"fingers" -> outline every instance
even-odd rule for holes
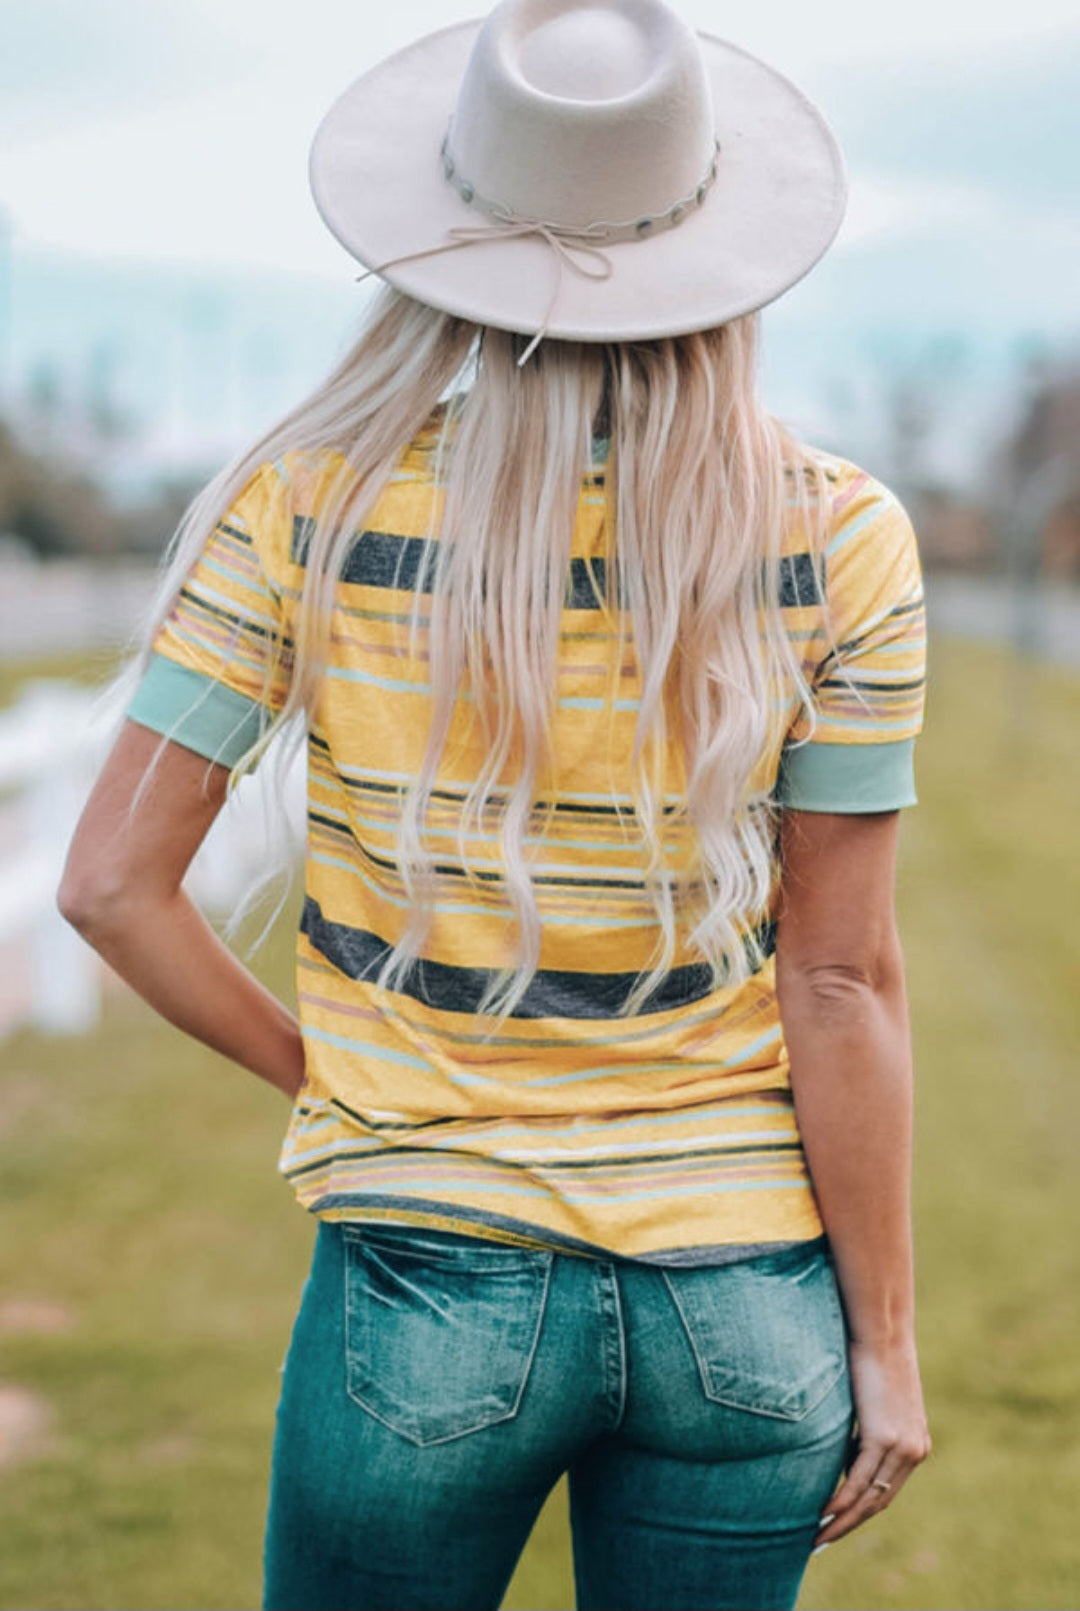
[[[887,1507],[915,1468],[929,1454],[929,1439],[900,1441],[868,1440],[860,1446],[858,1454],[841,1487],[829,1502],[814,1544],[819,1547],[842,1537]]]
[[[840,1538],[869,1513],[875,1502],[886,1491],[870,1488],[871,1479],[875,1477],[887,1451],[886,1447],[878,1443],[868,1441],[862,1444],[839,1490],[832,1496],[827,1508],[828,1522],[823,1522],[823,1527],[815,1542],[819,1545]]]

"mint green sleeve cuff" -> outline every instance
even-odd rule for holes
[[[842,813],[888,811],[917,804],[914,777],[914,738],[880,743],[842,744],[815,741],[783,749],[774,795],[778,805],[801,810]]]
[[[155,652],[125,713],[128,718],[217,763],[232,767],[256,740],[272,718],[259,702],[228,688],[216,680]]]

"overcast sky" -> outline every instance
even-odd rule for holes
[[[319,221],[307,189],[307,151],[322,112],[351,79],[410,38],[482,8],[410,0],[383,7],[369,0],[71,0],[4,0],[0,21],[0,201],[20,242],[114,255],[253,265],[344,276],[352,263]],[[682,0],[680,10],[696,26],[746,46],[792,76],[821,104],[841,135],[853,179],[852,204],[839,247],[850,249],[927,228],[987,229],[988,240],[1008,228],[1080,248],[1080,209],[1073,172],[1080,141],[1073,62],[1080,42],[1073,0],[907,0],[900,6],[865,0]]]

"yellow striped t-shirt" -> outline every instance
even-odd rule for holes
[[[776,993],[771,924],[762,929],[767,961],[743,986],[714,990],[702,960],[682,950],[662,988],[630,1019],[616,1011],[655,947],[655,914],[642,882],[646,853],[634,835],[629,763],[639,688],[633,664],[622,667],[618,700],[609,699],[616,627],[600,610],[588,567],[605,553],[606,502],[602,461],[583,476],[560,641],[550,826],[527,845],[543,926],[540,967],[521,1002],[492,1040],[472,1011],[505,956],[509,926],[494,843],[470,843],[470,877],[456,846],[460,806],[483,761],[466,705],[459,701],[426,822],[438,869],[434,927],[404,987],[380,999],[371,979],[404,923],[406,897],[394,858],[397,802],[422,759],[431,709],[424,660],[400,657],[422,547],[433,527],[433,427],[411,444],[367,521],[336,590],[332,656],[308,736],[308,845],[295,966],[307,1072],[286,1131],[278,1164],[303,1206],[324,1219],[388,1219],[597,1256],[616,1255],[667,1264],[712,1264],[823,1233],[795,1118]],[[824,571],[833,638],[828,638],[805,531],[791,518],[777,580],[785,620],[815,691],[819,719],[810,742],[794,701],[787,740],[761,759],[755,779],[788,808],[844,812],[887,810],[914,804],[912,744],[922,722],[925,646],[923,596],[916,539],[903,508],[883,485],[849,462],[820,453],[832,501]],[[288,648],[308,544],[337,455],[294,453],[260,467],[207,542],[154,643],[154,655],[127,714],[199,753],[231,765],[287,694]],[[684,785],[681,754],[670,744],[664,788],[673,799]],[[287,649],[264,696],[267,647],[277,633]]]

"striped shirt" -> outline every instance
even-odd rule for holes
[[[432,530],[434,429],[412,442],[370,516],[336,590],[331,659],[308,735],[308,829],[304,901],[296,943],[297,988],[307,1070],[283,1139],[279,1167],[304,1207],[327,1220],[392,1220],[571,1252],[674,1264],[714,1264],[823,1233],[795,1118],[777,999],[771,924],[762,929],[766,961],[743,985],[714,989],[702,959],[681,949],[663,985],[632,1018],[616,1014],[658,937],[643,879],[646,853],[634,829],[629,764],[640,684],[634,664],[623,665],[618,699],[608,697],[617,629],[599,608],[587,569],[604,554],[607,512],[602,458],[583,476],[561,632],[557,695],[549,824],[526,843],[543,926],[539,969],[518,1006],[490,1041],[472,1011],[504,958],[511,917],[500,892],[498,846],[472,840],[467,868],[456,843],[462,802],[483,761],[467,710],[459,700],[425,825],[438,869],[434,921],[420,961],[400,988],[381,997],[371,980],[403,925],[406,898],[393,847],[401,791],[421,765],[431,708],[425,660],[400,657],[421,547]],[[818,721],[812,737],[795,698],[786,738],[760,759],[754,780],[790,808],[836,812],[882,811],[914,804],[913,744],[923,717],[925,626],[920,566],[912,525],[892,493],[850,462],[819,453],[832,499],[825,565],[831,644],[805,530],[789,519],[778,581],[784,618],[815,693]],[[336,454],[294,453],[260,467],[212,534],[159,632],[128,716],[207,757],[232,765],[287,695],[287,655],[264,692],[267,646],[277,632],[288,645],[310,537]],[[669,742],[664,796],[677,799],[684,777],[681,753]]]

